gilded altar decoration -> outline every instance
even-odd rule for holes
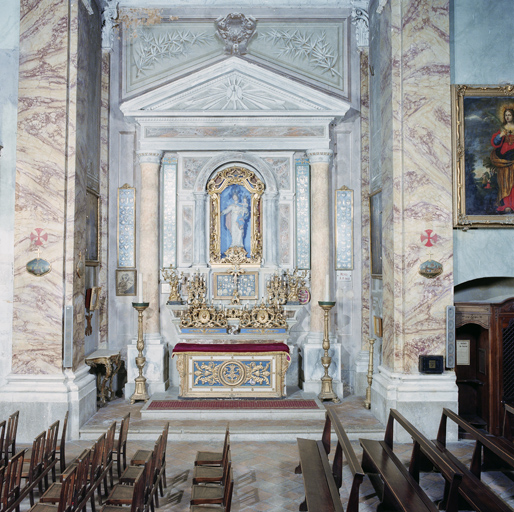
[[[284,277],[275,273],[269,280],[267,284],[267,302],[270,304],[282,305],[287,303],[288,294],[287,287],[287,282],[282,278]]]
[[[213,306],[200,305],[202,306],[196,307],[192,306],[185,312],[181,318],[180,326],[184,329],[197,328],[226,328],[228,325],[226,315],[223,310],[218,310]]]
[[[210,264],[247,265],[260,265],[262,258],[262,233],[261,210],[261,198],[264,191],[264,183],[256,177],[254,173],[246,168],[234,166],[220,171],[208,183],[207,190],[211,198],[210,203]]]
[[[259,304],[249,309],[241,311],[239,327],[243,329],[287,329],[287,324],[284,310],[279,304]]]
[[[187,302],[190,305],[195,306],[204,305],[206,302],[206,297],[207,289],[206,280],[204,275],[197,272],[195,272],[187,278],[188,297]]]
[[[194,385],[203,384],[207,384],[211,386],[217,385],[230,386],[240,386],[249,383],[252,385],[270,385],[271,371],[270,369],[271,361],[246,362],[229,360],[220,363],[212,361],[202,361],[194,362]]]
[[[286,270],[288,292],[287,299],[287,304],[300,304],[300,295],[302,295],[303,290],[306,290],[307,271],[299,271],[298,268],[295,268],[292,273]]]
[[[170,294],[167,303],[176,304],[182,304],[182,299],[180,293],[180,288],[184,278],[183,272],[181,272],[179,276],[178,270],[173,268],[173,266],[169,266],[171,267],[161,269],[162,276],[165,281],[169,282],[170,286]]]

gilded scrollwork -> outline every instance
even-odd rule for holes
[[[191,306],[188,310],[182,317],[180,323],[181,328],[226,328],[228,325],[226,316],[224,311],[218,310],[213,306],[209,306],[203,305],[204,306],[197,307]]]
[[[203,361],[194,361],[194,377],[193,386],[207,385],[211,386],[220,385],[231,387],[241,386],[247,384],[254,386],[258,385],[263,386],[270,386],[271,368],[271,362],[267,361],[246,361],[229,360],[222,362],[211,361],[207,362]]]

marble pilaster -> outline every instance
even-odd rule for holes
[[[204,235],[207,232],[206,225],[207,220],[206,215],[209,196],[204,192],[194,191],[195,203],[195,224],[194,255],[193,265],[206,266],[207,264],[207,250],[206,239]]]
[[[267,191],[263,196],[263,211],[265,212],[264,227],[265,238],[264,251],[264,265],[273,267],[278,264],[279,227],[278,218],[278,205],[279,193],[275,191]]]

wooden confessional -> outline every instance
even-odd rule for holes
[[[456,304],[456,376],[459,393],[459,414],[478,427],[485,428],[494,435],[501,435],[504,411],[502,404],[503,399],[508,403],[514,403],[514,298],[501,297],[484,301],[462,302]]]

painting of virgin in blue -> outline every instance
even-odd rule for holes
[[[249,257],[251,252],[251,196],[250,192],[240,185],[234,184],[227,187],[220,195],[220,233],[221,251],[222,257],[226,257],[226,251],[232,247],[243,247]]]

